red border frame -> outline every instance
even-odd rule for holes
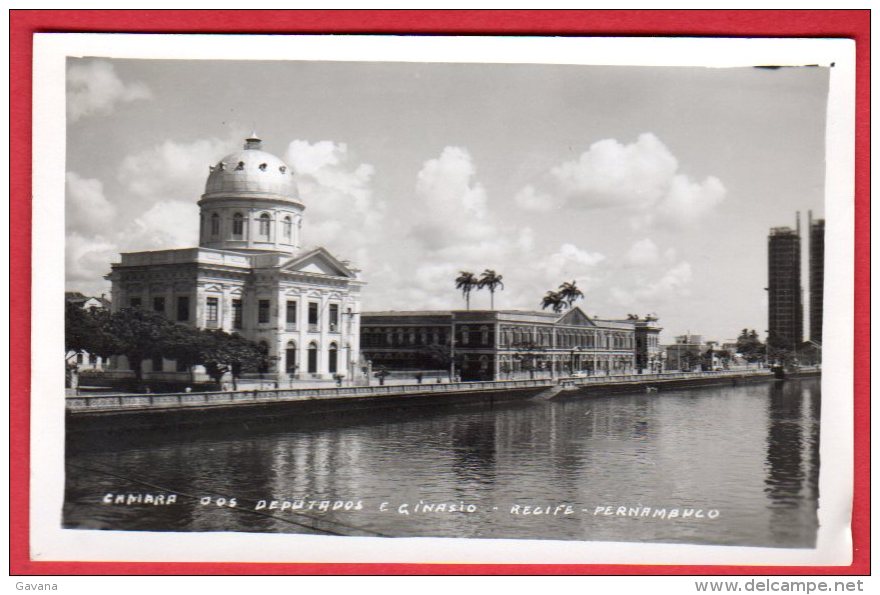
[[[533,10],[496,11],[486,10],[343,10],[271,11],[236,11],[233,18],[228,11],[40,10],[12,10],[10,15],[10,140],[18,155],[31,155],[32,34],[39,32],[292,33],[547,35],[787,37],[844,37],[856,40],[856,72],[855,321],[870,320],[870,118],[870,10],[668,10],[635,10],[569,11]],[[10,350],[10,575],[211,575],[215,574],[280,575],[380,574],[413,575],[460,574],[477,575],[519,574],[674,575],[863,575],[870,574],[870,326],[860,322],[854,329],[855,349],[855,476],[853,522],[853,564],[847,567],[667,566],[606,565],[553,565],[361,563],[231,563],[35,562],[29,559],[29,494],[31,198],[31,165],[30,160],[10,165],[10,231],[10,344],[28,348]]]

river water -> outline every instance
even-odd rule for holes
[[[808,548],[816,544],[818,502],[820,386],[818,378],[638,394],[591,397],[568,396],[555,400],[458,407],[423,407],[355,415],[337,414],[275,424],[225,427],[206,432],[79,438],[68,445],[63,523],[68,528],[164,531],[235,531],[357,535],[624,541]]]

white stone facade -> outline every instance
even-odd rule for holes
[[[359,271],[347,262],[338,260],[324,248],[300,249],[303,206],[298,199],[292,171],[277,158],[260,150],[259,138],[251,137],[242,151],[227,156],[211,169],[206,190],[199,203],[201,210],[200,247],[193,248],[121,254],[121,262],[111,265],[112,301],[114,311],[127,307],[143,307],[164,313],[177,323],[238,333],[249,339],[266,344],[274,363],[265,372],[279,380],[353,378],[359,374],[359,323],[361,282]],[[145,374],[189,374],[170,361],[145,362]]]

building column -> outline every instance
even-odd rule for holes
[[[328,365],[329,361],[329,338],[328,334],[329,320],[329,297],[327,293],[322,292],[319,304],[319,317],[318,317],[320,337],[318,347],[318,354],[317,371],[323,377],[327,377],[329,373]]]

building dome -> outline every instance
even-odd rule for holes
[[[299,202],[292,169],[276,156],[261,150],[261,140],[253,133],[246,141],[243,149],[225,156],[218,162],[211,166],[203,198],[222,198],[243,197],[279,199]]]

